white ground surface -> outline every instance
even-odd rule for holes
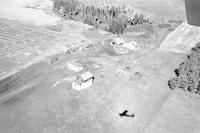
[[[60,19],[60,18],[55,16],[52,14],[51,13],[52,2],[51,2],[47,0],[1,0],[0,3],[0,14],[1,18],[5,18],[9,19],[22,21],[29,22],[39,25],[52,25],[57,23]],[[33,7],[38,8],[41,10],[35,9]],[[48,15],[47,13],[48,11]]]
[[[188,25],[187,22],[184,22],[183,24],[179,26],[176,30],[169,34],[163,42],[160,47],[159,50],[174,51],[172,52],[186,53],[190,52],[191,48],[195,46],[199,41],[200,43],[200,28],[195,26]]]

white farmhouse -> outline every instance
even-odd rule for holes
[[[94,77],[92,73],[88,71],[84,73],[79,76],[78,76],[76,81],[72,82],[72,88],[78,91],[80,91],[89,87],[92,86],[93,83],[95,78]]]
[[[82,65],[81,65],[75,62],[68,62],[67,64],[67,68],[72,71],[76,72],[80,72],[85,69],[84,68]]]

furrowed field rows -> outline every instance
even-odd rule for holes
[[[8,21],[8,22],[1,21],[0,24],[0,58],[3,58],[17,55],[26,51],[26,52],[30,52],[35,49],[38,45],[43,46],[41,45],[45,45],[48,43],[52,43],[56,41],[57,41],[56,36],[59,36],[54,33],[54,32],[41,29],[41,31],[39,28],[30,26],[24,25],[21,24],[16,22],[12,22]]]
[[[47,56],[53,54],[57,54],[55,53],[59,51],[48,51],[54,49],[55,45],[58,44],[62,44],[69,38],[62,33],[60,33],[48,30],[43,27],[33,25],[16,21],[7,20],[3,19],[0,19],[0,79],[4,77],[4,78],[13,73],[14,72],[16,72],[28,64],[31,64]]]
[[[25,23],[17,21],[2,19],[0,17],[0,80],[1,80],[20,71],[21,70],[34,64],[49,56],[52,56],[61,52],[65,53],[66,49],[73,47],[78,47],[92,42],[81,35],[81,29],[77,28],[74,28],[70,26],[71,23],[67,23],[63,24],[64,26],[64,30],[59,32],[53,30],[49,30],[46,28],[41,26],[37,26],[29,23]]]

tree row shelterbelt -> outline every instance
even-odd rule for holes
[[[87,24],[97,27],[102,28],[107,31],[111,32],[115,34],[121,34],[126,31],[126,29],[130,28],[132,26],[144,24],[152,24],[153,22],[152,18],[148,17],[143,14],[137,14],[133,8],[126,8],[125,6],[119,7],[121,6],[116,7],[114,6],[96,7],[93,5],[85,5],[78,2],[74,0],[54,0],[54,12],[55,12],[63,17],[74,20],[81,21]]]
[[[197,47],[192,48],[190,55],[188,55],[186,61],[182,62],[177,69],[174,70],[175,74],[175,77],[169,80],[168,83],[169,87],[174,90],[175,89],[182,89],[186,91],[188,91],[194,93],[200,94],[200,43],[199,43],[195,46]]]

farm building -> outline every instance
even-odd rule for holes
[[[95,78],[94,77],[92,73],[88,71],[84,73],[77,77],[76,81],[72,82],[72,88],[78,91],[83,90],[81,89],[85,89],[91,86],[92,86],[93,83]]]
[[[75,62],[68,62],[67,64],[67,68],[72,71],[76,72],[80,72],[85,69],[84,68],[81,64]]]

